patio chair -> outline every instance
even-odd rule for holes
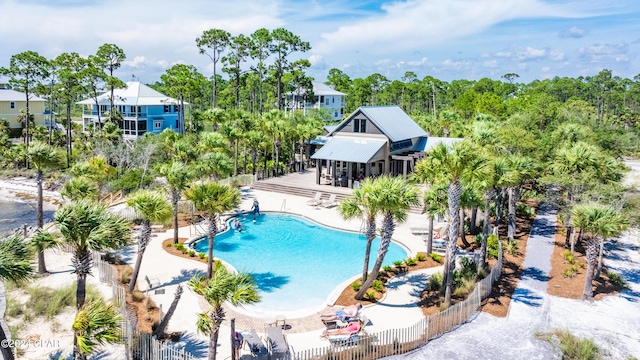
[[[289,349],[282,328],[278,327],[266,327],[267,337],[267,342],[269,350],[270,359],[284,359],[288,357],[289,353]]]
[[[414,226],[410,227],[410,230],[413,235],[423,235],[428,234],[431,230],[429,226],[427,225],[423,226]]]
[[[244,343],[250,352],[253,357],[264,357],[268,355],[268,350],[263,341],[261,337],[259,337],[254,329],[242,332],[243,337],[244,339]]]
[[[146,280],[148,286],[147,287],[146,291],[154,290],[154,294],[157,294],[164,293],[164,289],[158,289],[161,285],[159,279],[157,278],[152,278],[150,279],[146,274],[145,276],[145,282]]]
[[[360,329],[355,332],[348,334],[340,334],[328,335],[327,338],[332,345],[345,346],[354,345],[358,345],[361,335],[366,333],[364,329],[368,321],[367,317],[360,318],[361,325]]]
[[[322,202],[321,205],[326,208],[330,207],[335,206],[337,205],[336,196],[336,194],[331,194],[328,200]]]
[[[320,205],[321,201],[322,192],[316,192],[315,196],[314,198],[307,201],[307,205],[314,206]]]
[[[343,328],[347,326],[351,322],[358,320],[366,319],[362,313],[364,308],[362,306],[356,315],[352,317],[347,317],[343,319],[323,320],[322,321],[328,330]]]

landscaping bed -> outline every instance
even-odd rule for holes
[[[565,248],[565,229],[559,222],[556,229],[554,249],[551,260],[551,267],[549,284],[547,290],[548,294],[565,298],[574,299],[582,299],[586,277],[586,272],[585,249],[581,246],[575,246],[573,257],[564,254],[570,254],[570,249]],[[605,266],[606,256],[603,260],[603,267],[600,279],[594,278],[592,287],[595,300],[599,300],[607,296],[617,294],[622,288],[622,284],[615,279],[612,282]]]

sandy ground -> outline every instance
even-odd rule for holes
[[[578,337],[591,338],[602,351],[603,359],[619,359],[640,358],[640,277],[640,229],[631,229],[617,239],[606,244],[605,260],[608,267],[627,281],[629,287],[618,294],[593,303],[551,296],[543,292],[535,292],[535,296],[529,296],[528,305],[520,301],[520,311],[510,310],[508,318],[498,318],[485,313],[480,313],[473,319],[455,330],[435,339],[416,351],[387,359],[426,359],[431,358],[456,359],[549,359],[562,357],[546,341],[538,340],[534,334],[555,329],[566,329]],[[640,184],[640,161],[626,162],[632,170],[625,179],[625,185]],[[541,286],[542,281],[535,281],[533,288]],[[527,250],[527,258],[535,254]]]

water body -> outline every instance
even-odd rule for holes
[[[34,227],[37,226],[37,218],[36,203],[32,202],[16,201],[0,200],[0,234],[6,234],[22,228],[24,224]],[[45,221],[53,219],[54,211],[44,209],[44,217]]]
[[[349,232],[332,229],[298,216],[268,213],[263,214],[253,221],[253,215],[239,217],[244,230],[240,232],[230,230],[215,237],[214,256],[226,261],[238,269],[251,273],[256,280],[261,291],[262,300],[259,304],[245,307],[249,312],[260,315],[283,313],[291,311],[310,311],[322,307],[329,293],[346,280],[361,273],[366,243],[364,236]],[[407,255],[406,251],[395,243],[391,243],[384,264],[389,265],[396,260],[404,260]],[[370,267],[374,266],[380,239],[375,239],[371,253]],[[206,253],[208,245],[206,240],[196,243],[196,250]]]

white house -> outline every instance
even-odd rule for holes
[[[289,105],[292,110],[301,109],[307,110],[310,109],[327,109],[329,112],[333,120],[342,120],[344,116],[344,107],[346,94],[335,90],[321,82],[312,81],[314,98],[312,102],[306,102],[310,99],[304,99],[304,92],[297,92],[288,94],[290,100]]]

